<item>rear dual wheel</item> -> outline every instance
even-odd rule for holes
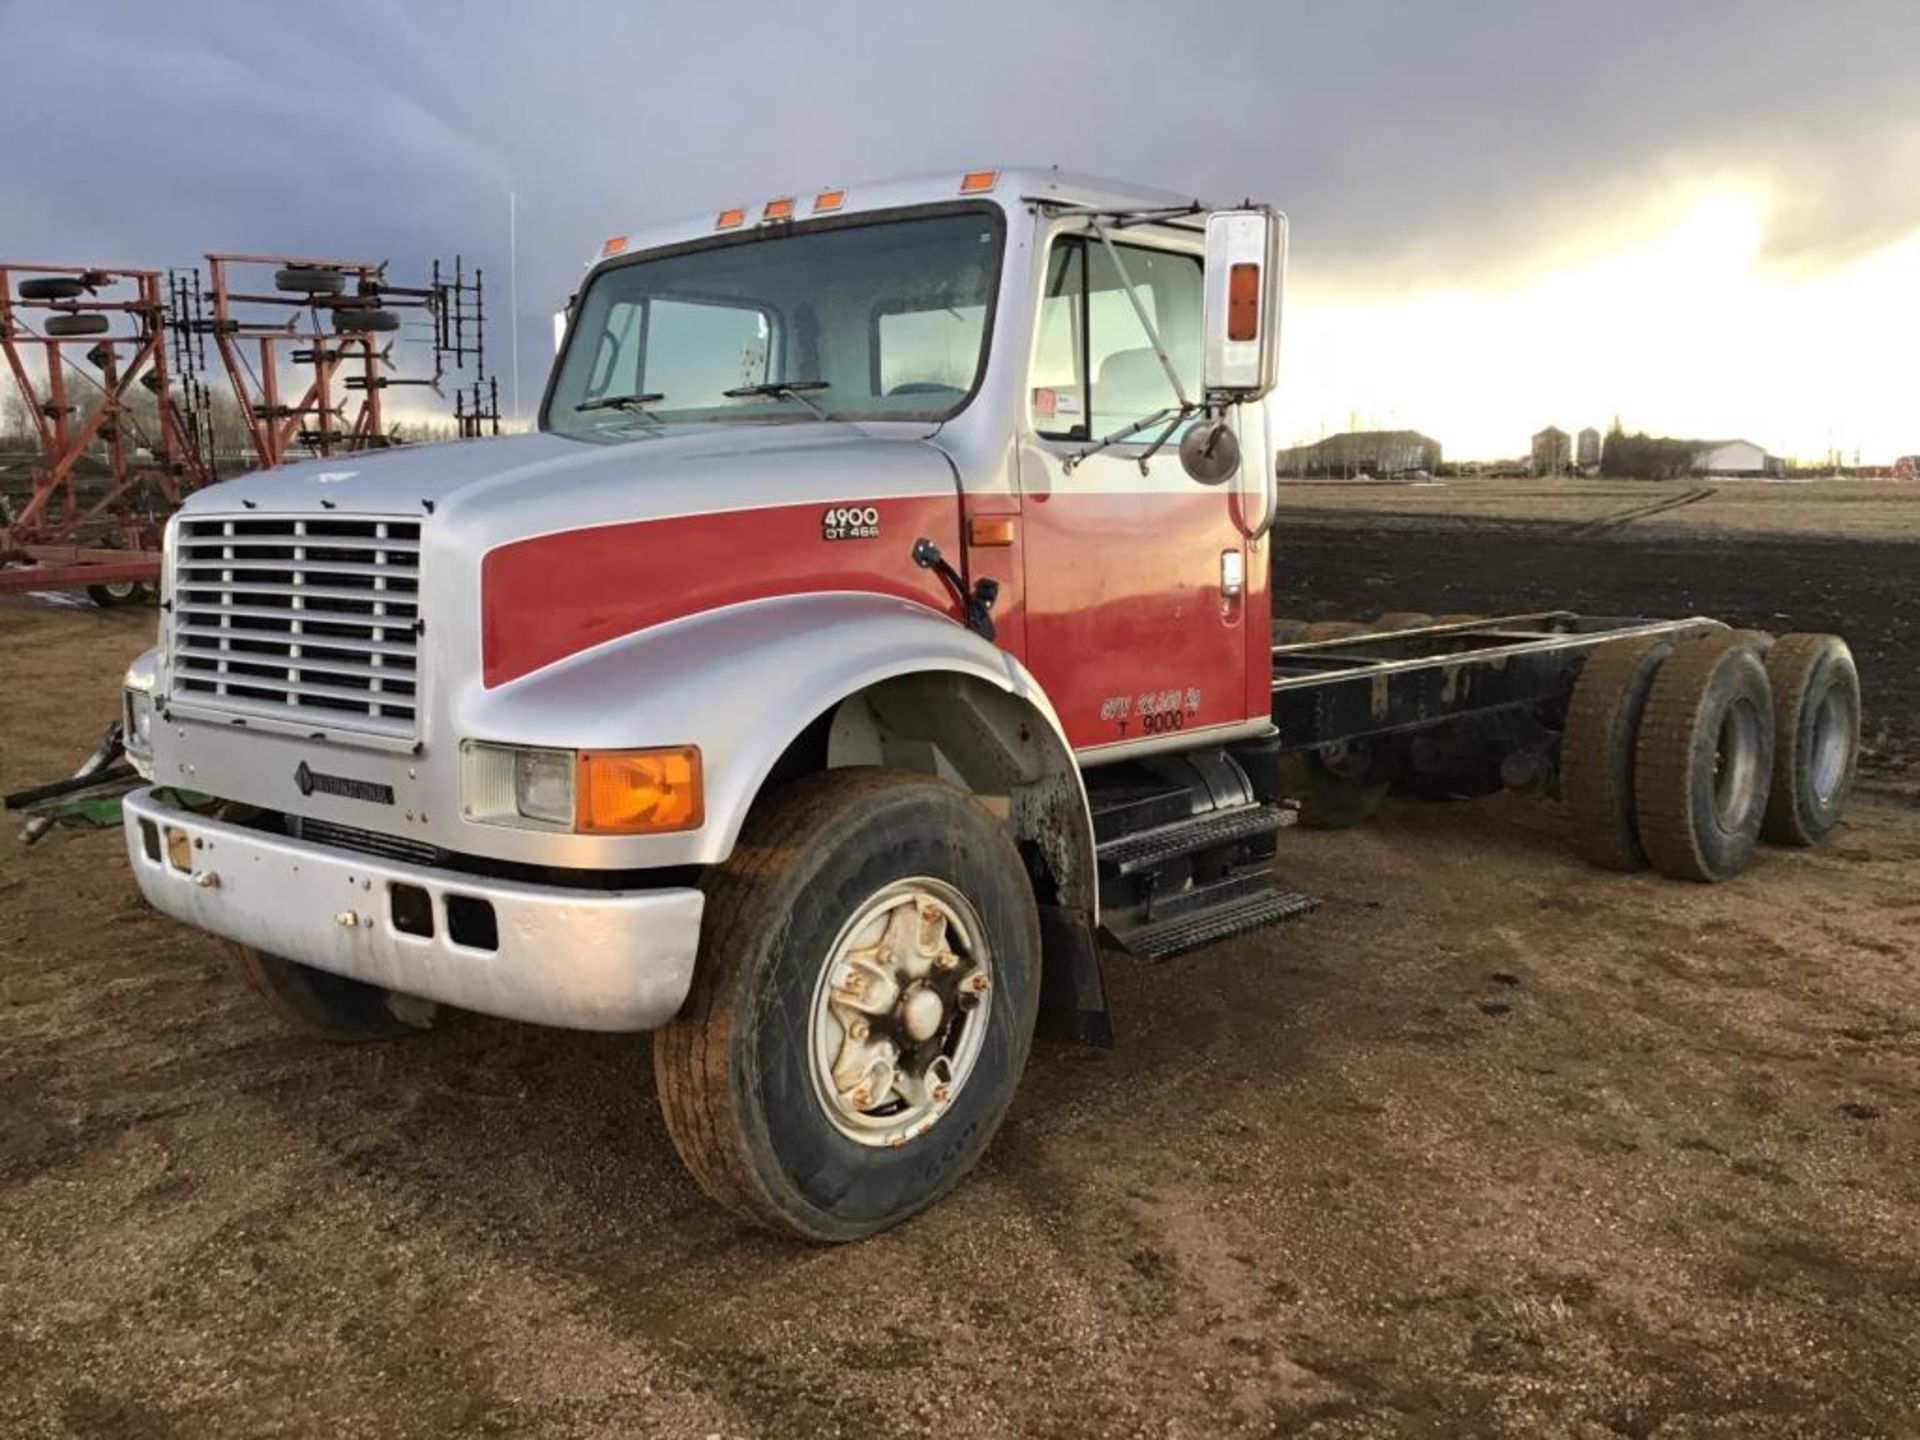
[[[1633,788],[1640,842],[1654,867],[1669,877],[1713,883],[1739,872],[1750,862],[1767,809],[1774,760],[1775,720],[1768,674],[1749,637],[1734,632],[1684,643],[1662,664],[1649,689],[1636,743]]]
[[[1857,672],[1845,642],[1831,635],[1788,635],[1777,640],[1763,631],[1726,631],[1674,647],[1659,637],[1617,642],[1598,649],[1583,668],[1569,706],[1562,747],[1562,782],[1575,848],[1593,864],[1627,871],[1652,863],[1665,875],[1702,881],[1722,880],[1748,864],[1757,837],[1788,845],[1813,845],[1832,831],[1850,795],[1858,759],[1860,702]]]
[[[710,872],[695,986],[681,1014],[654,1037],[655,1074],[669,1135],[701,1187],[716,1201],[767,1228],[814,1240],[850,1240],[893,1226],[934,1202],[971,1169],[1005,1115],[1030,1045],[1039,1000],[1040,948],[1037,913],[1023,863],[1001,824],[962,791],[927,777],[884,770],[846,770],[806,778],[766,799],[749,818],[730,861]]]
[[[1861,704],[1857,671],[1849,648],[1837,635],[1791,634],[1781,637],[1766,653],[1766,667],[1772,688],[1775,741],[1772,786],[1763,827],[1763,837],[1776,844],[1810,847],[1826,837],[1837,823],[1853,788],[1858,759]]]

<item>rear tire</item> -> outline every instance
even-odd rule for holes
[[[1391,778],[1373,742],[1363,739],[1290,754],[1282,757],[1281,780],[1284,795],[1299,802],[1299,825],[1312,829],[1345,829],[1369,819],[1379,810],[1390,788]]]
[[[1635,787],[1639,838],[1652,865],[1664,876],[1710,883],[1730,877],[1750,863],[1768,803],[1774,744],[1773,702],[1765,668],[1748,642],[1735,634],[1722,634],[1681,644],[1659,670],[1649,694],[1636,746]]]
[[[755,807],[729,861],[709,873],[699,965],[683,1012],[653,1037],[655,1075],[667,1128],[682,1159],[707,1195],[744,1218],[785,1234],[823,1241],[850,1241],[894,1226],[941,1198],[972,1168],[1005,1115],[1030,1047],[1038,1007],[1041,968],[1038,914],[1022,860],[1003,827],[967,794],[942,781],[895,770],[830,771],[797,781]],[[988,977],[971,1006],[962,995],[932,1006],[938,1030],[914,1044],[914,1002],[944,975]],[[905,981],[859,973],[925,951],[930,935],[954,960]],[[899,1041],[871,1095],[867,1052]],[[877,992],[898,997],[855,1015],[841,1000]],[[841,1090],[842,1065],[850,1063],[859,1087]],[[934,1094],[932,1079],[942,1072],[947,1095]]]
[[[1825,839],[1839,821],[1853,788],[1858,763],[1861,702],[1857,671],[1849,647],[1837,635],[1791,634],[1778,638],[1765,658],[1774,698],[1775,745],[1772,784],[1762,835],[1775,844],[1810,847]]]
[[[1583,665],[1570,702],[1561,747],[1561,776],[1573,847],[1583,859],[1602,868],[1628,872],[1644,868],[1648,860],[1637,835],[1634,787],[1635,749],[1643,711],[1656,674],[1673,647],[1660,636],[1615,642],[1599,647]]]
[[[337,1043],[361,1043],[411,1035],[430,1028],[437,1007],[433,1002],[321,970],[231,942],[228,947],[238,969],[270,1007],[291,1026],[311,1036]]]

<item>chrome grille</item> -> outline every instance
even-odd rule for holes
[[[176,537],[171,624],[171,691],[176,702],[357,730],[411,736],[417,724],[420,521],[371,517],[232,517],[182,520]]]

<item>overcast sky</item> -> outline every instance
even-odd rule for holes
[[[251,0],[172,0],[163,4],[0,0],[0,136],[0,256],[164,266],[216,249],[383,255],[401,269],[459,250],[483,264],[505,300],[508,191],[518,192],[521,394],[532,408],[549,350],[548,318],[603,235],[820,184],[1013,162],[1123,176],[1223,200],[1249,194],[1281,203],[1295,225],[1284,425],[1295,436],[1360,421],[1418,425],[1460,454],[1518,452],[1533,428],[1625,422],[1695,434],[1744,432],[1785,452],[1862,445],[1870,458],[1920,447],[1920,0],[1360,0],[1223,4],[977,0],[955,6],[883,4],[341,3],[292,7]]]

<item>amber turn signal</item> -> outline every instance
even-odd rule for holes
[[[1242,262],[1230,265],[1228,280],[1227,335],[1228,341],[1243,342],[1257,340],[1259,332],[1260,288],[1260,267],[1253,263]]]
[[[659,833],[695,829],[704,821],[701,755],[696,746],[578,754],[575,830],[580,833],[615,834]]]

